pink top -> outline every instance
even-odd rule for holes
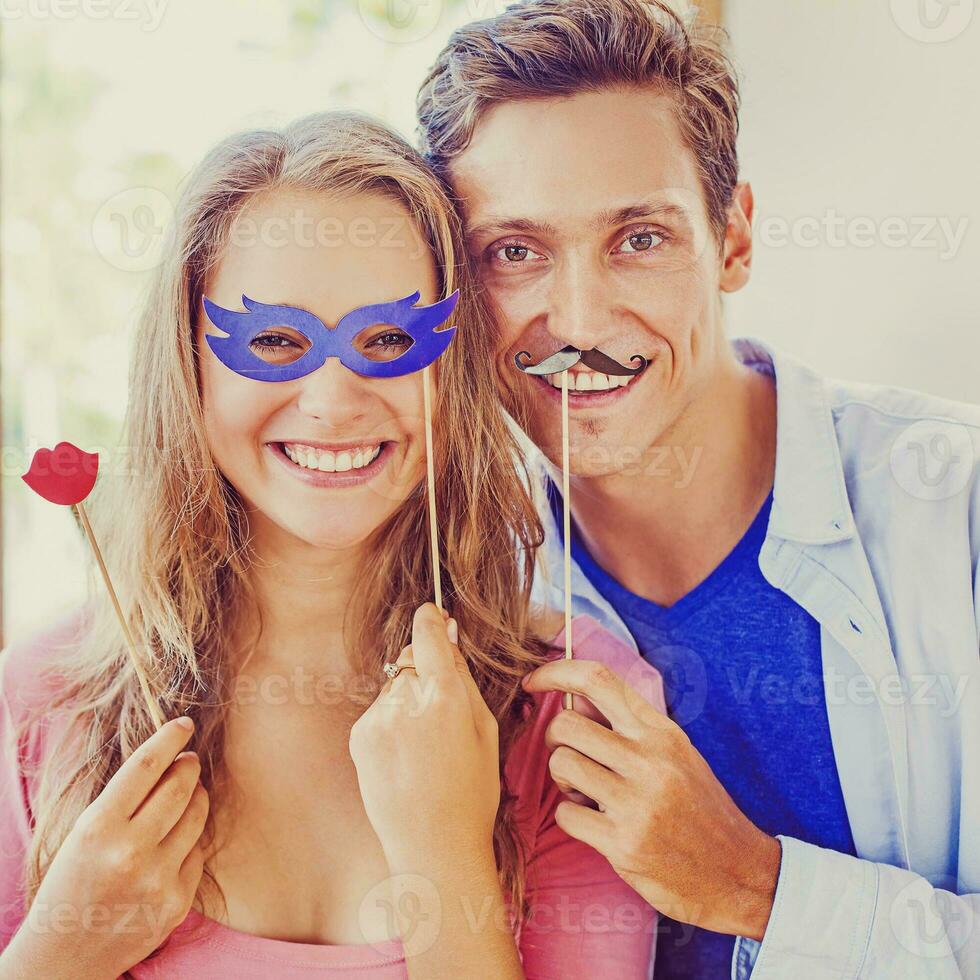
[[[550,777],[543,731],[561,707],[561,693],[535,694],[536,716],[512,750],[505,768],[518,802],[515,817],[528,846],[527,888],[532,917],[515,935],[528,980],[592,980],[596,977],[645,978],[649,977],[657,923],[657,913],[626,885],[597,851],[565,834],[554,821],[554,810],[563,797]],[[233,930],[192,910],[159,953],[128,971],[127,978],[207,977],[211,980],[257,980],[355,976],[364,980],[405,980],[409,977],[400,939],[357,945],[320,945],[274,940]],[[24,918],[20,889],[24,857],[33,829],[32,802],[39,778],[27,768],[44,759],[45,725],[38,726],[18,743],[15,732],[27,706],[41,703],[54,682],[39,671],[47,656],[72,641],[72,624],[67,624],[32,642],[11,648],[0,660],[0,950],[4,949]],[[588,616],[573,620],[575,657],[604,662],[622,675],[652,703],[664,711],[661,675]],[[552,643],[561,649],[565,640],[563,631]],[[576,698],[576,709],[585,706],[584,699]]]

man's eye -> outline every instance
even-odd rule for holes
[[[649,251],[664,241],[663,236],[651,231],[646,232],[639,232],[631,235],[626,238],[618,250],[622,254],[629,254],[639,252]]]
[[[532,258],[542,258],[539,254],[534,251],[528,246],[518,243],[509,243],[498,247],[492,250],[492,258],[496,261],[506,264],[521,264]]]

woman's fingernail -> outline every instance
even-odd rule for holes
[[[458,626],[455,619],[448,619],[447,628],[448,638],[452,644],[458,644]]]
[[[194,722],[191,718],[186,716],[183,716],[176,719],[176,723],[180,726],[188,730],[193,730],[194,726]]]
[[[521,682],[520,682],[522,687],[526,687],[526,684],[530,675],[531,674],[526,674],[521,678]]]

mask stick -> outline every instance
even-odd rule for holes
[[[443,610],[436,502],[433,445],[432,404],[430,376],[430,366],[426,366],[422,371],[425,421],[425,437],[427,472],[427,489],[430,537],[430,549],[434,588],[435,603],[439,611]]]

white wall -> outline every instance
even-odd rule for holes
[[[971,0],[944,8],[940,0],[923,0],[924,21],[919,19],[919,0],[725,0],[725,21],[743,82],[744,103],[740,147],[743,179],[751,180],[757,201],[754,280],[728,302],[729,333],[757,335],[792,351],[820,370],[841,377],[903,385],[980,403],[980,73],[980,19]]]

